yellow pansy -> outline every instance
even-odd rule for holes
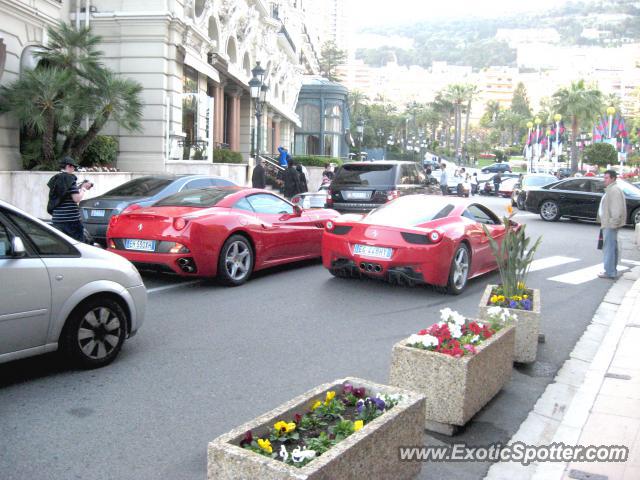
[[[330,391],[326,393],[325,404],[326,405],[328,405],[331,400],[333,400],[336,394],[335,391]]]
[[[354,423],[354,431],[356,432],[363,428],[363,424],[364,426],[363,420],[356,420]]]
[[[318,400],[312,405],[311,410],[313,411],[322,405],[322,402]]]
[[[269,440],[267,439],[258,439],[257,442],[259,447],[266,452],[270,454],[272,453],[273,449]]]
[[[494,295],[490,298],[490,302],[492,303],[496,303],[498,301],[498,297],[495,295]]]
[[[524,300],[528,299],[528,295],[523,295],[523,299],[526,299]]]
[[[295,430],[296,426],[297,425],[293,422],[289,422],[288,424],[287,422],[287,433],[289,433]]]
[[[285,434],[289,433],[294,430],[295,430],[296,424],[292,422],[288,423],[283,421],[278,421],[274,426],[274,428],[278,434]]]
[[[504,295],[500,295],[497,297],[497,301],[499,302],[503,302],[505,301],[505,297]]]

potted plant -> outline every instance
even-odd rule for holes
[[[355,378],[347,378],[322,385],[223,435],[208,444],[208,478],[218,480],[244,478],[295,479],[328,478],[347,478],[351,479],[392,478],[409,479],[417,476],[421,468],[420,462],[400,461],[399,447],[423,444],[424,397],[420,394]]]
[[[479,306],[479,315],[481,319],[488,318],[492,307],[507,308],[514,319],[516,334],[514,353],[514,361],[518,363],[530,363],[536,361],[540,321],[541,298],[539,289],[532,289],[527,286],[526,281],[530,266],[536,251],[541,241],[540,236],[531,247],[531,239],[526,234],[526,225],[516,225],[512,222],[513,210],[510,205],[507,209],[509,215],[504,217],[505,233],[500,243],[493,239],[485,226],[483,226],[498,265],[501,281],[501,285],[490,285],[486,287]]]
[[[510,379],[515,332],[511,324],[512,318],[506,309],[495,312],[484,322],[468,320],[458,313],[448,308],[441,310],[441,321],[397,343],[393,346],[389,383],[398,387],[419,392],[425,395],[425,428],[451,436],[459,427],[464,425],[485,405],[493,398]]]

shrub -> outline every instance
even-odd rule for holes
[[[309,156],[296,156],[292,158],[295,162],[301,164],[305,166],[312,166],[323,167],[327,163],[333,163],[339,166],[344,162],[339,158],[335,157]]]
[[[592,164],[605,167],[608,165],[616,165],[618,162],[618,157],[616,149],[611,145],[607,143],[595,143],[586,147],[583,152],[585,161],[587,161]]]
[[[108,136],[103,136],[99,135],[91,142],[82,156],[79,162],[81,166],[86,167],[101,165],[114,165],[117,158],[118,142],[114,137]]]
[[[221,163],[238,164],[245,163],[241,153],[234,151],[226,149],[213,149],[213,163]]]

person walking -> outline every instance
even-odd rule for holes
[[[499,196],[499,189],[502,182],[501,174],[499,172],[493,177],[494,191],[495,196]]]
[[[266,175],[264,167],[262,164],[262,160],[258,157],[256,160],[256,164],[253,170],[252,175],[252,184],[253,188],[265,189],[266,185]]]
[[[441,165],[440,186],[440,188],[443,196],[448,194],[448,175],[446,169],[446,164],[443,162]]]
[[[292,159],[288,164],[287,168],[284,173],[284,194],[286,198],[290,199],[298,193],[300,192],[300,180],[298,172],[295,167],[295,163]]]
[[[296,171],[298,172],[299,182],[299,191],[296,193],[303,193],[308,192],[308,188],[306,176],[300,163],[296,164]]]
[[[279,153],[279,163],[281,167],[286,168],[288,167],[288,164],[291,159],[291,157],[286,147],[280,146],[277,149]]]
[[[81,218],[78,204],[83,198],[85,194],[93,185],[89,182],[83,182],[79,187],[77,183],[77,178],[74,174],[78,165],[75,160],[67,156],[61,161],[60,165],[61,171],[50,179],[47,184],[49,188],[49,198],[47,206],[47,210],[52,216],[52,225],[59,230],[80,242],[84,242],[84,230]]]
[[[604,174],[605,193],[601,200],[598,210],[598,220],[601,225],[603,244],[602,243],[603,253],[604,272],[597,275],[601,278],[612,279],[616,279],[618,275],[617,267],[620,257],[619,253],[618,234],[618,230],[626,224],[627,213],[625,196],[617,181],[617,173],[613,170],[607,170]]]

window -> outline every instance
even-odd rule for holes
[[[414,165],[402,164],[401,167],[401,171],[400,184],[407,185],[416,185],[420,183],[420,179],[416,168]]]
[[[324,132],[335,132],[340,133],[342,130],[342,111],[340,105],[330,105],[325,107],[324,118]]]
[[[373,185],[395,185],[395,171],[393,165],[385,164],[361,164],[355,163],[353,164],[346,164],[339,169],[334,179],[335,185],[360,185],[364,186]]]
[[[267,214],[293,214],[294,209],[292,205],[273,195],[267,194],[255,194],[246,198],[256,213]]]
[[[604,194],[605,192],[604,182],[598,181],[591,181],[591,192],[600,194]]]
[[[5,213],[8,218],[19,227],[19,228],[34,245],[38,254],[45,256],[79,256],[78,251],[70,244],[54,233],[50,231],[45,227],[40,225],[35,222],[15,213],[7,210]]]
[[[171,179],[150,177],[141,177],[127,182],[111,190],[104,195],[109,196],[143,197],[152,196],[158,193],[170,184],[173,181]]]
[[[243,198],[234,204],[233,208],[236,209],[243,210],[251,212],[255,212],[246,198]]]
[[[332,157],[340,157],[340,135],[326,134],[324,136],[324,155]]]
[[[437,219],[446,217],[453,211],[454,206],[450,204],[437,201],[433,201],[433,197],[428,197],[416,195],[409,195],[401,197],[393,202],[385,204],[370,213],[367,218],[371,222],[382,225],[398,226],[402,227],[413,226],[418,226]]]
[[[295,155],[320,155],[320,140],[319,136],[315,135],[307,134],[295,134]]]
[[[11,238],[9,234],[4,225],[0,224],[0,258],[6,257],[10,256],[11,250]]]
[[[212,207],[216,205],[227,196],[237,192],[234,190],[224,190],[216,188],[209,188],[205,189],[184,191],[170,196],[162,200],[155,203],[154,206],[166,206],[189,207],[198,207],[205,208]]]
[[[575,179],[563,182],[562,182],[552,187],[555,190],[561,190],[583,192],[589,192],[590,190],[589,179]]]
[[[480,206],[475,204],[467,207],[463,215],[464,216],[482,224],[486,224],[491,225],[500,223],[499,219],[493,214],[487,210]]]
[[[320,132],[320,109],[317,105],[309,104],[303,104],[296,107],[296,112],[301,120],[301,130],[307,132]]]
[[[212,186],[211,181],[210,179],[206,178],[203,178],[199,179],[193,180],[187,183],[183,189],[184,190],[196,189],[200,188],[204,188]]]

